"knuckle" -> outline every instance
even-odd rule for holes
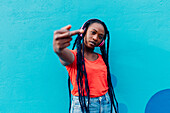
[[[60,37],[60,35],[56,34],[54,36],[55,41],[56,39],[57,41]]]
[[[55,39],[57,39],[57,36],[55,35],[52,37]]]
[[[59,46],[61,45],[59,41],[56,41],[56,45]]]
[[[61,49],[61,46],[59,45],[56,46],[57,49]]]
[[[58,33],[59,30],[55,30],[54,33],[54,34]]]

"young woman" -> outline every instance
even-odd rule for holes
[[[112,113],[112,106],[114,107],[113,112],[118,113],[118,105],[114,92],[111,80],[111,76],[110,73],[108,60],[109,42],[109,32],[105,24],[105,23],[100,20],[96,19],[91,19],[87,21],[86,21],[81,28],[81,29],[73,31],[70,31],[71,25],[66,26],[54,32],[53,47],[54,51],[58,56],[60,60],[61,64],[65,66],[69,74],[69,80],[68,78],[69,88],[70,98],[71,98],[71,94],[72,92],[73,97],[72,98],[72,106],[71,103],[71,99],[70,101],[70,106],[69,111],[72,113]],[[70,41],[73,39],[70,37],[74,35],[78,35],[73,46],[73,49],[74,49],[75,45],[78,47],[74,50],[69,50],[67,47],[70,45]],[[101,53],[101,55],[97,53],[93,52],[95,47],[100,47]],[[73,86],[73,90],[71,92],[70,90],[70,80]],[[105,41],[107,38],[107,51],[105,48],[106,43]]]

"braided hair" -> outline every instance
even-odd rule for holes
[[[100,20],[96,19],[91,19],[87,21],[86,21],[82,27],[80,28],[84,30],[84,33],[82,34],[78,34],[78,35],[73,45],[72,51],[75,47],[76,45],[77,49],[77,79],[76,77],[78,88],[79,97],[79,101],[81,108],[82,112],[85,113],[83,112],[89,113],[89,109],[90,93],[87,76],[85,65],[84,54],[84,37],[86,33],[89,26],[93,23],[97,23],[102,24],[105,30],[104,39],[105,42],[106,38],[107,37],[108,37],[107,41],[107,49],[106,51],[105,46],[106,44],[104,43],[100,46],[100,50],[102,55],[103,60],[105,63],[107,67],[107,75],[108,89],[109,87],[108,92],[111,102],[111,113],[112,113],[112,106],[114,107],[115,113],[118,113],[118,103],[116,98],[115,95],[111,80],[111,77],[109,65],[109,60],[108,62],[109,56],[108,57],[109,51],[109,43],[110,37],[109,32],[105,24],[105,23]],[[71,97],[70,80],[70,75],[68,79],[69,95],[69,100],[70,102],[69,111],[70,113],[71,105]],[[85,98],[83,82],[83,79],[81,78],[85,78],[85,90],[87,94],[87,100]],[[86,101],[89,101],[87,103],[86,105]],[[81,51],[82,49],[82,53]]]

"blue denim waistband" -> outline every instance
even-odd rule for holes
[[[105,100],[109,99],[110,101],[109,97],[110,98],[108,94],[108,91],[107,93],[99,97],[94,97],[89,99],[92,100],[98,100],[107,99]],[[79,98],[79,96],[73,96],[72,99],[74,100],[78,100]],[[86,99],[88,99],[87,95],[85,98]]]

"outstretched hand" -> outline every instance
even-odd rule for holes
[[[53,46],[54,52],[58,53],[64,49],[65,48],[69,46],[70,44],[71,39],[72,41],[72,37],[70,37],[77,34],[81,34],[84,33],[84,30],[80,29],[79,30],[69,31],[71,29],[71,25],[68,25],[64,27],[59,30],[54,31],[53,40]]]

